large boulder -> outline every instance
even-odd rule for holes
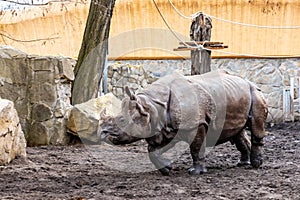
[[[0,100],[0,165],[5,165],[7,164],[15,158],[18,157],[26,157],[26,142],[23,131],[22,132],[21,126],[19,122],[19,118],[16,110],[12,101],[1,99]]]
[[[111,93],[102,96],[94,99],[92,99],[87,102],[80,104],[75,105],[72,109],[67,123],[67,128],[69,132],[75,135],[80,137],[81,140],[98,143],[99,139],[99,135],[97,134],[99,125],[100,122],[101,125],[101,121],[99,122],[101,112],[106,108],[106,114],[112,116],[116,116],[120,112],[121,108],[121,101]]]

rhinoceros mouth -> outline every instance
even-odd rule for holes
[[[117,138],[120,136],[114,132],[106,130],[103,130],[101,133],[101,140],[103,140],[107,139],[107,137]]]

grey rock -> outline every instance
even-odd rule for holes
[[[121,108],[121,101],[117,98],[111,93],[105,95],[95,99],[91,99],[90,101],[80,104],[75,105],[72,109],[69,116],[67,124],[67,128],[70,133],[80,137],[82,139],[94,142],[98,142],[100,138],[97,134],[100,116],[100,114],[105,108],[108,115],[114,116],[120,112]]]

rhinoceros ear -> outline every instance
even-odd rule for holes
[[[125,90],[126,94],[130,97],[130,100],[136,100],[136,97],[133,91],[131,91],[131,89],[127,86],[125,86]]]

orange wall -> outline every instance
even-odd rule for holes
[[[84,30],[89,4],[82,4],[66,3],[62,6],[56,3],[42,8],[32,8],[26,11],[9,12],[0,14],[0,32],[20,40],[30,40],[38,38],[58,37],[52,40],[32,42],[17,42],[0,36],[0,44],[7,44],[32,54],[49,55],[62,55],[76,57],[80,48],[82,35]],[[112,20],[110,38],[110,45],[109,54],[110,58],[163,58],[189,56],[189,52],[179,53],[172,50],[178,46],[178,41],[166,27],[155,8],[152,0],[117,0]],[[172,0],[175,6],[185,15],[190,15],[198,11],[202,11],[216,17],[244,23],[273,26],[300,26],[300,2],[296,0],[223,0]],[[289,56],[300,55],[300,29],[264,29],[231,24],[213,19],[212,41],[221,41],[230,46],[226,51],[244,54],[283,56]],[[182,17],[173,10],[167,0],[156,0],[159,7],[172,28],[184,41],[189,39],[190,20]],[[229,56],[215,51],[212,56]]]

